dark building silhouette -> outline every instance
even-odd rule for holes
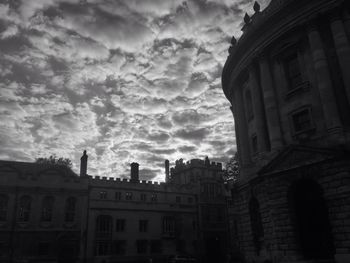
[[[287,0],[273,0],[262,12],[258,3],[254,5],[254,14],[244,16],[243,36],[237,41],[233,36],[228,58],[222,72],[222,82],[224,93],[231,104],[234,117],[241,173],[233,194],[234,207],[239,215],[237,243],[247,262],[326,262],[350,263],[350,153],[350,74],[350,28],[349,1],[339,0],[311,0],[307,1]]]
[[[165,176],[170,180],[166,183],[139,180],[139,164],[132,162],[130,179],[100,177],[87,175],[88,157],[85,150],[81,160],[80,177],[64,166],[6,161],[0,161],[0,262],[147,262],[152,258],[153,262],[167,262],[170,255],[190,255],[204,262],[212,262],[215,256],[217,262],[224,262],[227,244],[227,228],[226,193],[222,177],[222,167],[220,163],[210,163],[208,158],[204,160],[195,159],[185,163],[181,160],[176,161],[176,165],[169,172],[169,161],[165,161]]]
[[[0,161],[0,262],[21,262],[18,260],[28,260],[26,262],[41,262],[38,260],[57,260],[54,262],[76,262],[80,257],[80,252],[83,248],[83,230],[86,224],[86,214],[88,187],[88,180],[78,176],[64,166],[5,161]]]

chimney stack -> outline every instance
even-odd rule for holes
[[[170,182],[170,178],[169,165],[169,160],[165,160],[165,182],[168,183]]]
[[[87,176],[87,163],[88,155],[86,154],[86,150],[84,150],[83,155],[81,158],[80,171],[80,176],[83,177]]]
[[[135,182],[139,182],[139,164],[134,162],[132,163],[131,164],[131,180],[129,181]]]

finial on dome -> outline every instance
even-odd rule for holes
[[[253,7],[253,8],[256,13],[260,12],[260,5],[256,0]]]
[[[230,42],[233,46],[236,45],[237,41],[235,37],[233,36],[232,35],[231,42]]]
[[[249,23],[251,19],[249,15],[246,13],[244,17],[244,21],[247,25]]]

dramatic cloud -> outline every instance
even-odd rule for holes
[[[0,135],[1,159],[32,161],[39,157],[47,157],[53,154],[72,159],[75,172],[79,171],[79,161],[84,148],[89,154],[88,173],[92,175],[126,177],[130,174],[130,162],[140,163],[140,178],[146,180],[164,180],[164,160],[169,159],[172,165],[176,159],[203,158],[207,155],[215,161],[225,161],[233,155],[236,149],[233,119],[221,88],[221,71],[228,54],[229,41],[234,34],[237,38],[241,33],[240,29],[245,12],[252,13],[253,0],[79,0],[0,0]],[[262,9],[267,5],[268,0],[261,0]]]

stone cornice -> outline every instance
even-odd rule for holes
[[[261,14],[261,18],[257,24],[252,23],[251,27],[244,33],[235,46],[231,48],[232,51],[227,59],[223,69],[222,78],[222,86],[226,97],[230,100],[231,93],[230,88],[232,84],[244,68],[248,66],[252,59],[260,55],[264,52],[266,48],[287,32],[299,26],[303,25],[309,21],[313,20],[322,14],[327,13],[331,10],[343,4],[345,0],[309,0],[306,5],[304,1],[290,1],[283,1],[283,5],[278,8],[275,6],[272,12],[272,7],[268,6]],[[272,1],[270,5],[274,4],[279,1]]]

